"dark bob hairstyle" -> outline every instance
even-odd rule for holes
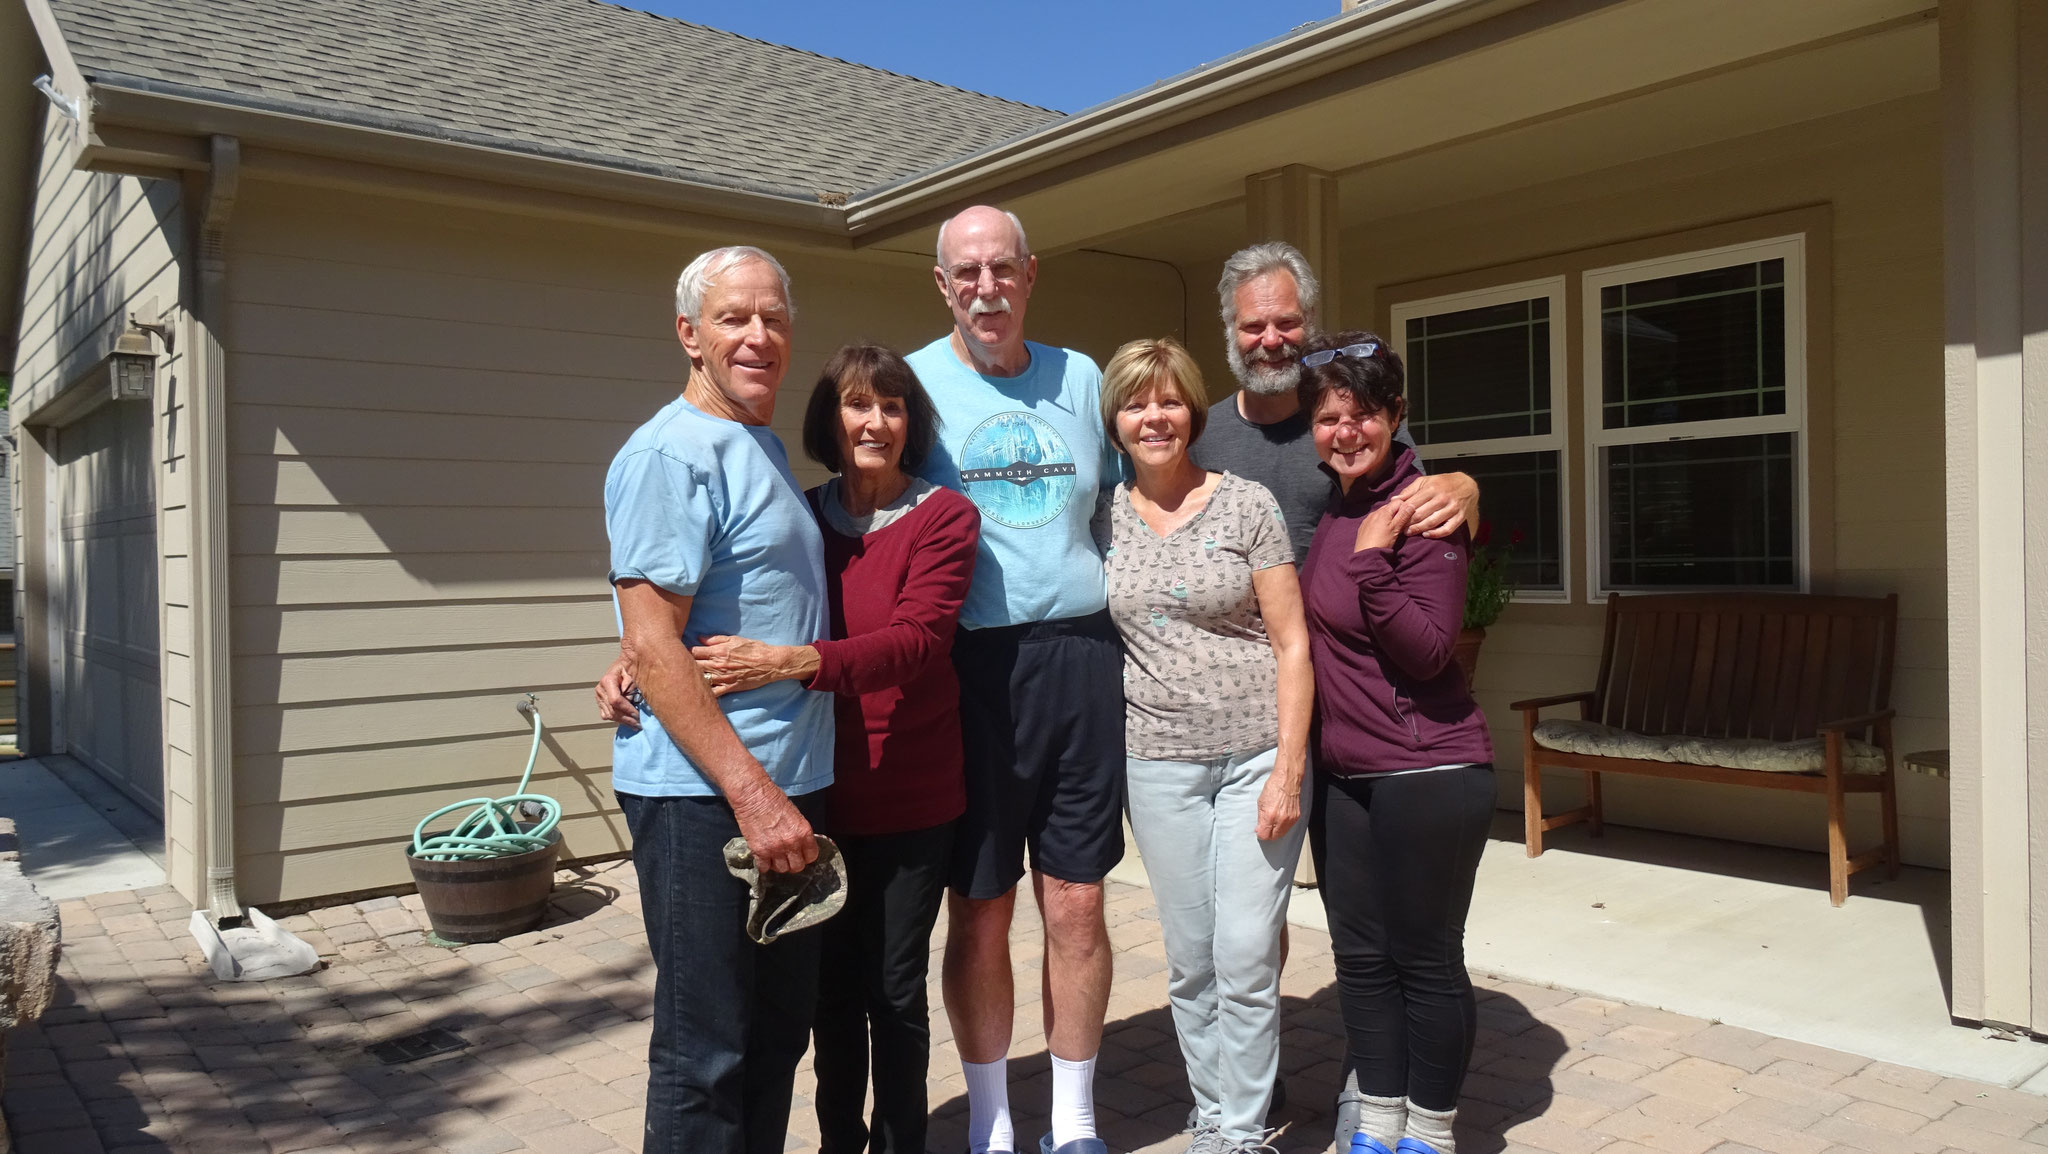
[[[1397,425],[1403,405],[1405,371],[1401,359],[1379,335],[1363,329],[1316,336],[1305,344],[1302,354],[1304,360],[1312,354],[1367,344],[1375,346],[1369,355],[1343,354],[1314,367],[1303,364],[1296,391],[1301,409],[1312,420],[1325,395],[1334,390],[1347,394],[1362,410],[1393,413]]]
[[[909,473],[924,463],[936,440],[938,420],[936,411],[924,387],[904,358],[889,348],[869,342],[844,345],[827,360],[807,405],[802,428],[802,442],[806,455],[836,474],[844,470],[840,444],[839,410],[842,400],[862,395],[903,400],[907,417],[907,429],[898,467]]]

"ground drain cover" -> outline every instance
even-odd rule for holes
[[[365,1052],[386,1064],[400,1064],[466,1048],[469,1043],[458,1034],[448,1029],[436,1027],[369,1046]]]

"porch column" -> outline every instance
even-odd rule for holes
[[[1321,284],[1317,322],[1324,331],[1341,330],[1339,239],[1341,232],[1337,179],[1333,174],[1295,163],[1246,177],[1247,244],[1281,240],[1294,246],[1306,257]],[[1297,885],[1316,885],[1314,865],[1305,845],[1294,875]]]
[[[1303,252],[1323,286],[1318,322],[1326,331],[1341,329],[1339,243],[1341,230],[1337,179],[1333,174],[1301,165],[1289,165],[1246,177],[1247,243],[1283,240]]]
[[[1954,1016],[2048,1032],[2048,815],[2048,77],[2020,62],[2048,59],[2048,11],[2028,0],[1944,0],[1940,10],[1944,153],[1949,629]]]

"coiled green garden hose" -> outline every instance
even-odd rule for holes
[[[434,861],[458,861],[511,856],[545,848],[561,817],[561,805],[552,797],[526,792],[541,744],[543,725],[537,698],[530,694],[520,708],[532,714],[534,740],[516,793],[500,798],[479,797],[462,800],[433,811],[416,825],[411,850],[414,857]],[[451,832],[430,837],[424,833],[428,826],[444,815],[471,806],[473,811],[461,820]],[[522,822],[519,810],[528,803],[540,811],[539,822]]]

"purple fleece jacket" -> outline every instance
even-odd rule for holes
[[[1494,760],[1488,728],[1451,653],[1462,624],[1470,546],[1469,532],[1462,527],[1447,539],[1405,536],[1391,549],[1354,550],[1358,527],[1368,514],[1421,475],[1413,449],[1404,449],[1382,476],[1355,482],[1349,493],[1334,493],[1300,570],[1316,686],[1318,767],[1329,773],[1349,775]]]

